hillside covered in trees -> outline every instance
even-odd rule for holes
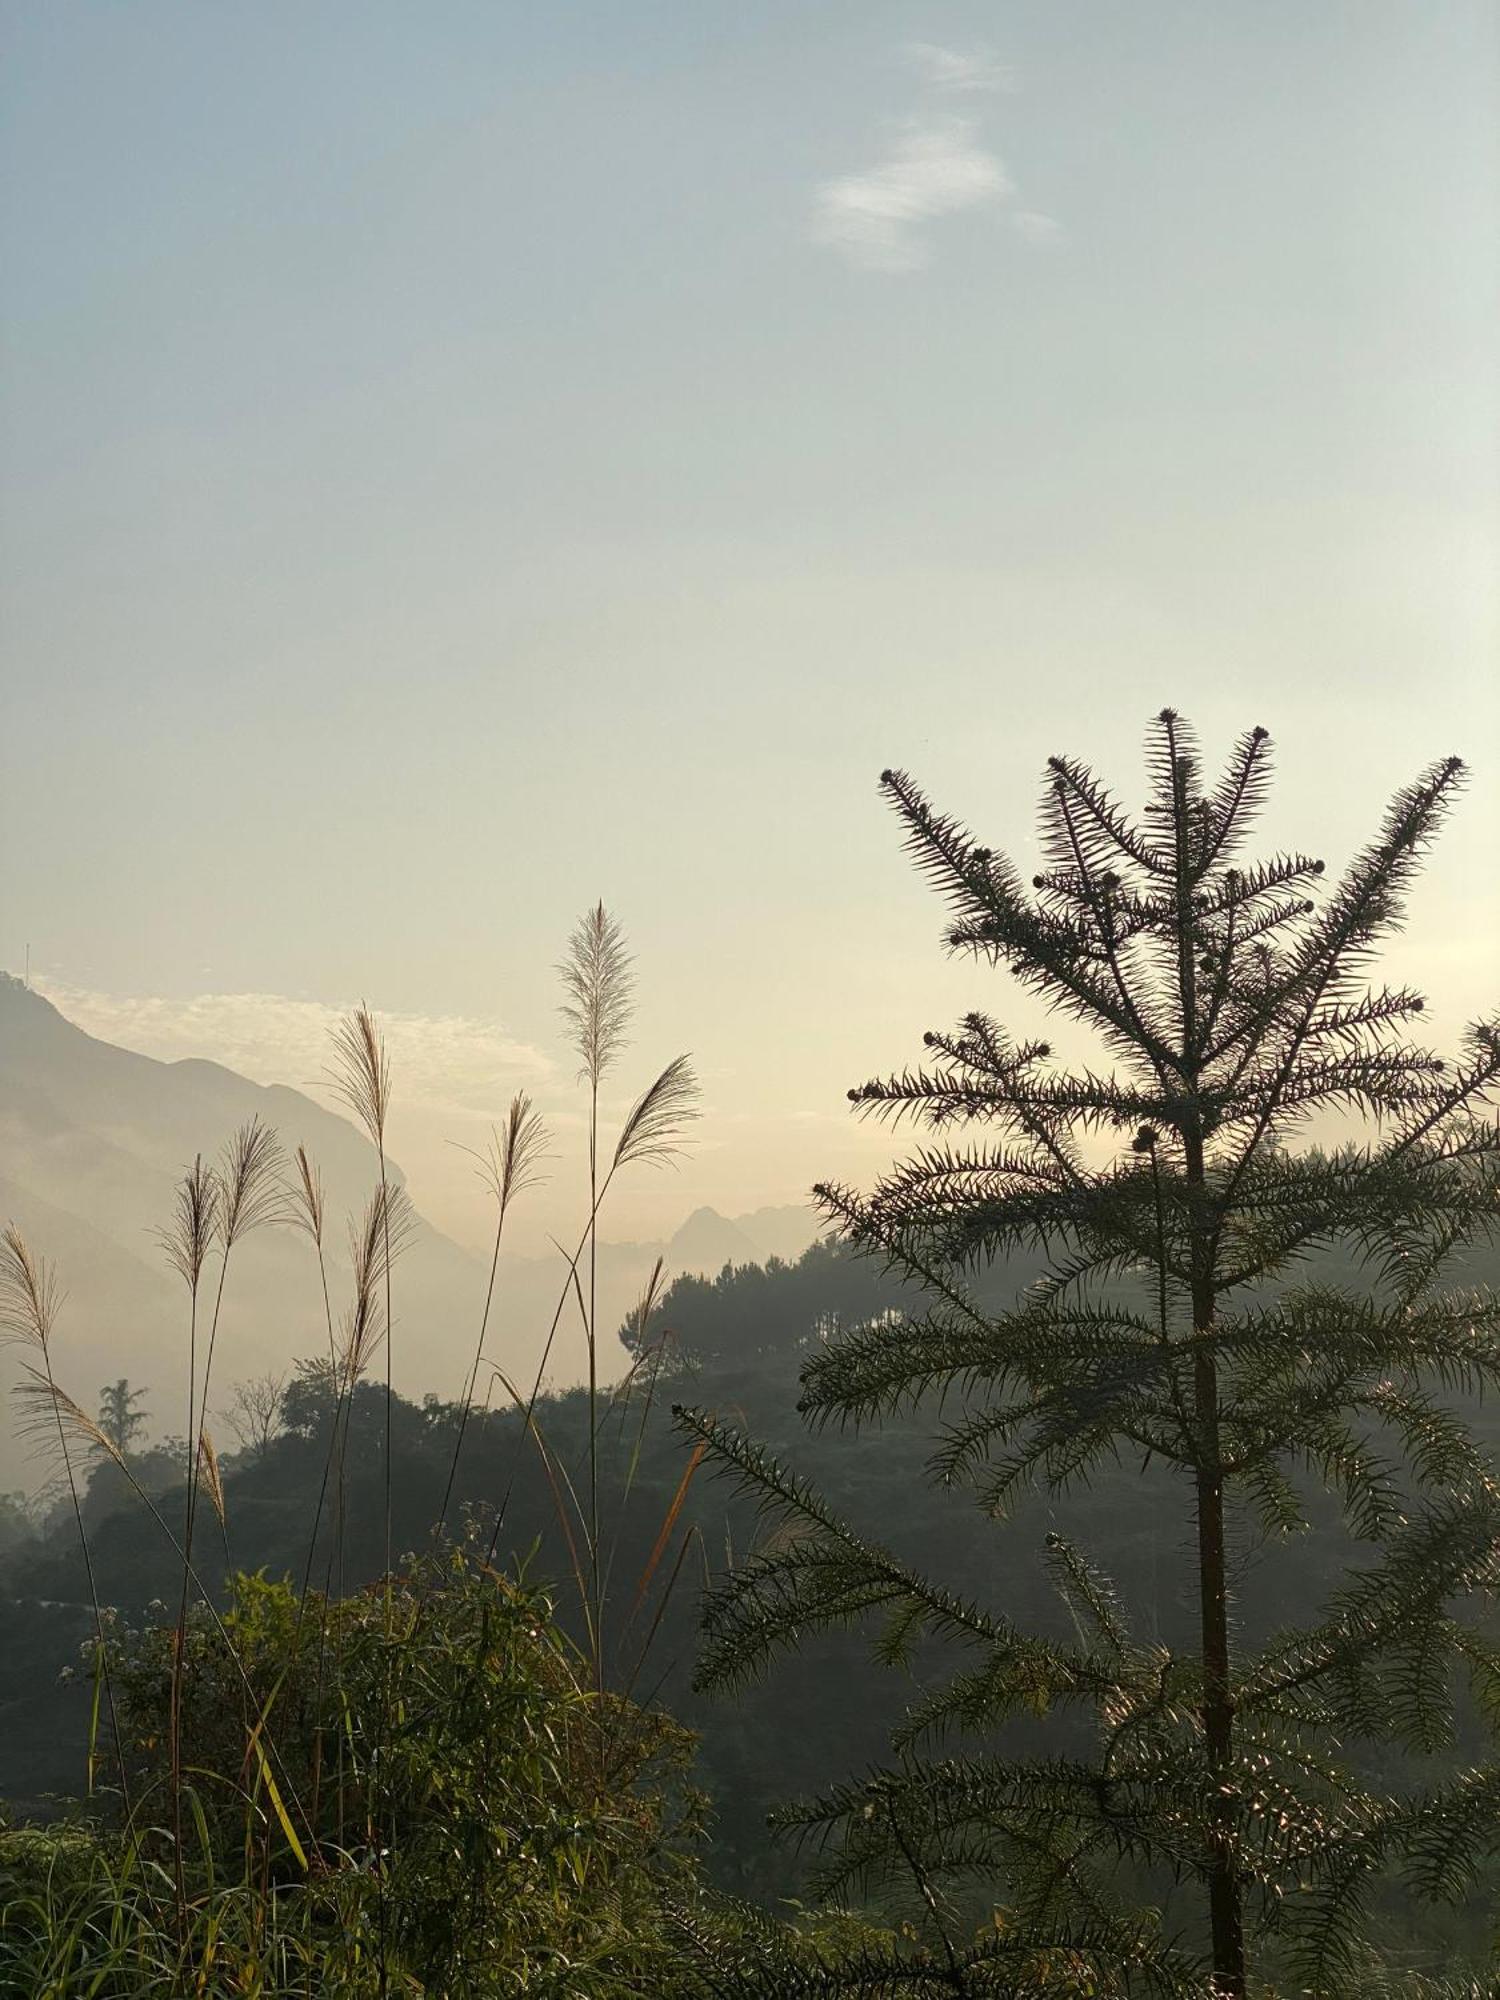
[[[828,1633],[729,1699],[694,1690],[702,1591],[765,1538],[756,1503],[699,1467],[675,1519],[686,1558],[651,1641],[630,1608],[690,1459],[670,1406],[683,1397],[732,1419],[815,1481],[843,1516],[961,1590],[985,1585],[1016,1623],[1066,1636],[1071,1617],[1046,1564],[1047,1535],[1065,1530],[1107,1562],[1122,1596],[1150,1606],[1155,1635],[1187,1633],[1194,1613],[1190,1574],[1162,1485],[1126,1461],[1100,1471],[1087,1492],[1064,1498],[1039,1491],[1020,1509],[1003,1545],[965,1492],[937,1490],[922,1477],[932,1444],[915,1421],[886,1426],[878,1440],[809,1426],[797,1410],[800,1367],[837,1332],[912,1303],[913,1293],[869,1257],[828,1240],[795,1262],[725,1269],[715,1279],[681,1278],[662,1296],[643,1343],[662,1355],[649,1398],[622,1399],[607,1429],[605,1516],[610,1525],[612,1587],[624,1623],[615,1651],[616,1670],[695,1732],[692,1773],[710,1803],[702,1861],[717,1886],[755,1901],[814,1897],[815,1851],[768,1835],[768,1813],[880,1762],[905,1711],[943,1674],[944,1649],[930,1645],[898,1672],[880,1666],[861,1637]],[[91,1722],[90,1615],[76,1537],[59,1511],[47,1526],[15,1517],[0,1562],[0,1589],[7,1607],[0,1644],[0,1791],[12,1810],[52,1814],[79,1791]],[[322,1366],[311,1358],[286,1385],[261,1437],[224,1459],[225,1525],[200,1558],[203,1575],[220,1594],[232,1569],[298,1582],[308,1572],[308,1531],[326,1466],[333,1407]],[[500,1555],[550,1587],[565,1631],[582,1636],[579,1595],[545,1462],[515,1409],[470,1418],[451,1514],[484,1530],[504,1507]],[[178,1574],[170,1544],[150,1527],[119,1468],[106,1459],[91,1471],[85,1504],[101,1591],[123,1622],[145,1628],[170,1600]],[[403,1551],[426,1552],[450,1463],[459,1411],[439,1399],[395,1404],[397,1536]],[[346,1588],[369,1585],[381,1574],[382,1395],[370,1384],[355,1393],[344,1553]],[[1305,1601],[1337,1585],[1358,1548],[1327,1525],[1296,1550],[1292,1566],[1267,1575],[1248,1532],[1238,1556],[1250,1627],[1272,1627],[1289,1595]],[[1398,1957],[1431,1969],[1442,1964],[1459,1918],[1393,1898],[1380,1923]],[[587,1398],[582,1390],[540,1401],[534,1419],[550,1455],[576,1471],[586,1458]],[[180,1454],[155,1448],[133,1456],[133,1468],[170,1519],[182,1504]],[[1480,1715],[1470,1713],[1453,1761],[1480,1756],[1487,1737]],[[1030,1271],[990,1273],[982,1294],[1001,1304]],[[315,1582],[328,1562],[330,1530],[325,1526],[311,1565]],[[1467,1917],[1462,1934],[1472,1948],[1484,1943],[1483,1921]],[[1476,1410],[1494,1445],[1500,1445],[1500,1417]],[[643,1329],[630,1320],[619,1337],[638,1353]],[[1500,1279],[1493,1258],[1474,1275]]]

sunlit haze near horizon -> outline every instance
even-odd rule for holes
[[[846,1087],[918,1056],[921,1034],[974,1005],[1035,1025],[1004,977],[942,955],[943,910],[910,866],[875,781],[892,764],[1025,867],[1044,758],[1068,750],[1137,802],[1145,722],[1166,702],[1190,716],[1212,765],[1256,722],[1278,746],[1264,841],[1346,861],[1404,779],[1451,751],[1474,770],[1389,964],[1428,992],[1439,1046],[1495,1001],[1500,833],[1500,237],[1500,26],[1490,5],[787,4],[79,5],[4,8],[0,585],[6,602],[0,956],[89,1031],[160,1057],[202,1056],[319,1094],[328,1023],[363,997],[387,1024],[396,1081],[392,1144],[431,1220],[472,1244],[484,1213],[465,1153],[521,1087],[562,1133],[554,1183],[525,1221],[534,1245],[578,1210],[579,1122],[555,968],[578,914],[602,897],[635,950],[639,1010],[608,1110],[688,1049],[705,1087],[692,1155],[622,1186],[606,1234],[655,1240],[703,1203],[731,1216],[879,1171],[891,1137],[852,1118]]]

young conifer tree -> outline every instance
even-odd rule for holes
[[[883,1654],[899,1659],[919,1640],[954,1640],[972,1655],[914,1706],[889,1768],[784,1815],[829,1845],[828,1883],[906,1881],[922,1938],[865,1954],[865,1981],[839,1993],[1367,1993],[1391,1988],[1363,1933],[1376,1882],[1461,1901],[1500,1840],[1500,1770],[1411,1757],[1450,1744],[1465,1679],[1491,1715],[1500,1707],[1500,1652],[1480,1629],[1482,1597],[1500,1580],[1500,1487],[1462,1411],[1500,1379],[1500,1301],[1461,1286],[1461,1255],[1500,1222],[1500,1129],[1484,1113],[1500,1075],[1496,1026],[1473,1028],[1455,1065],[1408,1040],[1420,996],[1367,983],[1368,966],[1462,780],[1458,759],[1434,767],[1396,797],[1378,835],[1328,893],[1322,862],[1296,853],[1244,858],[1270,775],[1266,731],[1245,734],[1217,783],[1205,783],[1188,726],[1166,709],[1148,735],[1149,804],[1138,822],[1076,761],[1051,758],[1040,807],[1046,869],[1026,888],[1015,867],[933,809],[902,772],[881,778],[913,855],[951,904],[950,948],[996,964],[1103,1039],[1109,1063],[1071,1070],[977,1014],[927,1041],[924,1066],[850,1092],[861,1110],[925,1125],[932,1138],[864,1198],[832,1186],[818,1193],[846,1234],[925,1287],[931,1307],[839,1333],[804,1368],[802,1408],[814,1421],[862,1422],[942,1403],[935,1476],[971,1479],[996,1517],[1036,1487],[1060,1495],[1106,1467],[1165,1470],[1191,1614],[1180,1644],[1155,1638],[1154,1605],[1127,1606],[1089,1555],[1052,1533],[1045,1557],[1073,1614],[1069,1641],[1034,1635],[864,1538],[748,1439],[700,1411],[680,1419],[782,1524],[707,1600],[701,1682],[732,1683],[809,1633],[884,1613]],[[1282,1625],[1252,1644],[1238,1620],[1236,1546],[1258,1531],[1262,1580],[1311,1514],[1348,1552],[1327,1601],[1281,1604]],[[1048,1272],[998,1315],[976,1302],[976,1274],[1040,1245]],[[1013,1719],[1046,1715],[1066,1747],[1024,1755]],[[996,1909],[976,1935],[976,1898]]]

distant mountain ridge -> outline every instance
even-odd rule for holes
[[[707,1205],[696,1209],[672,1236],[666,1247],[666,1259],[672,1271],[716,1275],[725,1265],[764,1264],[775,1258],[793,1262],[819,1234],[818,1218],[810,1208],[799,1204],[763,1208],[741,1217],[726,1218]]]
[[[47,1000],[10,976],[0,975],[0,1206],[24,1231],[35,1250],[53,1260],[68,1296],[55,1339],[59,1378],[90,1409],[100,1382],[123,1373],[149,1386],[153,1428],[185,1429],[186,1296],[162,1255],[158,1231],[169,1220],[182,1168],[200,1151],[210,1157],[248,1118],[262,1118],[289,1148],[303,1142],[324,1175],[331,1217],[360,1211],[379,1173],[374,1150],[350,1122],[286,1086],[263,1086],[202,1058],[166,1063],[98,1040],[72,1024]],[[221,1327],[223,1392],[240,1376],[286,1368],[296,1356],[328,1351],[328,1332],[309,1244],[298,1232],[266,1229],[237,1246]],[[477,1266],[468,1253],[420,1219],[401,1272],[402,1318],[410,1327],[428,1327],[470,1310]],[[340,1298],[347,1288],[342,1220],[328,1231],[330,1277]],[[397,1375],[411,1383],[399,1335],[393,1358]],[[184,1409],[177,1417],[172,1400],[183,1393]]]
[[[200,1057],[166,1063],[92,1037],[13,975],[0,974],[0,1220],[15,1220],[36,1250],[53,1260],[68,1296],[56,1340],[58,1376],[84,1406],[92,1409],[99,1384],[122,1374],[148,1386],[152,1430],[185,1429],[186,1297],[161,1253],[158,1231],[170,1216],[179,1175],[198,1151],[210,1156],[251,1116],[273,1126],[287,1149],[303,1142],[325,1177],[330,1218],[327,1246],[336,1313],[348,1282],[342,1216],[361,1210],[379,1173],[374,1148],[350,1121],[289,1086],[260,1084]],[[328,1332],[310,1246],[297,1231],[268,1229],[236,1248],[214,1379],[225,1395],[234,1381],[328,1349]],[[484,1267],[467,1251],[421,1219],[399,1270],[393,1373],[407,1393],[457,1394],[483,1291]],[[660,1254],[673,1275],[799,1254],[818,1232],[813,1211],[791,1206],[731,1219],[699,1207],[666,1244],[600,1244],[601,1332],[611,1345],[606,1372],[614,1373],[613,1334]],[[556,1305],[562,1268],[558,1259],[506,1258],[491,1344],[494,1360],[523,1379],[534,1372]],[[566,1321],[547,1366],[550,1379],[566,1385],[586,1372],[580,1337]],[[10,1423],[0,1415],[0,1487],[34,1479],[7,1440]],[[0,1380],[15,1379],[13,1357]]]

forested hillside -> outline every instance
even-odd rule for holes
[[[678,1278],[645,1323],[627,1321],[619,1338],[646,1365],[605,1426],[605,1508],[610,1549],[608,1642],[615,1675],[696,1731],[695,1777],[712,1801],[705,1864],[721,1886],[755,1899],[807,1894],[815,1852],[769,1838],[767,1812],[880,1762],[901,1716],[954,1664],[951,1650],[930,1646],[904,1669],[882,1667],[860,1637],[825,1634],[729,1700],[693,1690],[702,1592],[766,1539],[754,1502],[699,1465],[676,1517],[669,1561],[687,1549],[658,1625],[632,1612],[692,1457],[671,1408],[684,1398],[736,1422],[818,1485],[843,1516],[961,1593],[985,1596],[1017,1624],[1066,1637],[1072,1619],[1046,1562],[1046,1536],[1064,1530],[1109,1568],[1127,1600],[1150,1607],[1152,1639],[1182,1640],[1196,1609],[1165,1470],[1123,1459],[1066,1499],[1038,1487],[1003,1526],[985,1519],[966,1489],[936,1490],[923,1474],[933,1450],[927,1426],[908,1418],[870,1434],[811,1428],[797,1410],[800,1368],[834,1334],[914,1301],[913,1293],[871,1259],[829,1239],[794,1262],[724,1269],[715,1279]],[[60,1512],[43,1532],[18,1535],[0,1557],[0,1586],[9,1609],[0,1632],[0,1795],[48,1811],[47,1794],[76,1795],[84,1769],[92,1693],[79,1657],[91,1631],[77,1538]],[[321,1364],[311,1357],[286,1388],[264,1444],[224,1460],[225,1532],[206,1541],[198,1565],[218,1591],[229,1566],[299,1583],[309,1571],[308,1532],[327,1464],[332,1405]],[[470,1418],[449,1516],[458,1533],[468,1515],[487,1546],[496,1513],[504,1519],[495,1554],[552,1588],[564,1628],[582,1636],[579,1592],[548,1466],[513,1407]],[[173,1551],[110,1462],[94,1468],[85,1505],[100,1591],[124,1621],[142,1625],[171,1597],[179,1571]],[[403,1552],[426,1551],[449,1469],[457,1421],[455,1405],[435,1398],[395,1404],[397,1538]],[[1361,1552],[1328,1518],[1267,1576],[1260,1537],[1241,1523],[1237,1551],[1248,1639],[1280,1622],[1288,1592],[1304,1603],[1336,1586]],[[365,1385],[354,1396],[344,1554],[346,1588],[373,1582],[382,1565],[383,1396]],[[580,1391],[539,1401],[534,1421],[549,1458],[577,1480],[587,1455],[587,1397]],[[178,1457],[144,1452],[137,1467],[169,1519],[182,1507]],[[999,1308],[1036,1273],[1026,1262],[987,1275],[980,1294]],[[1406,1907],[1397,1922],[1429,1962],[1442,1925]],[[310,1575],[321,1583],[332,1554],[327,1503]],[[1454,1758],[1478,1755],[1482,1728],[1472,1716]],[[1474,1414],[1500,1441],[1500,1418],[1483,1408]],[[1489,1258],[1475,1277],[1500,1275]]]

